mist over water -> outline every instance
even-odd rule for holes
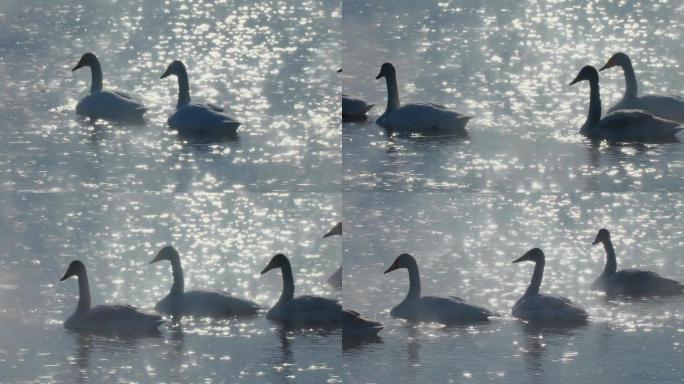
[[[641,93],[684,95],[684,71],[681,67],[681,29],[674,27],[684,22],[684,5],[679,0],[654,3],[590,1],[547,1],[540,3],[511,1],[463,2],[345,1],[343,9],[344,63],[343,92],[376,104],[367,122],[343,123],[344,188],[348,191],[494,191],[498,192],[679,191],[684,189],[682,145],[678,144],[654,145],[595,146],[577,133],[586,119],[589,102],[589,87],[586,82],[569,86],[581,68],[588,64],[599,68],[617,51],[627,52],[632,59]],[[428,137],[389,137],[373,122],[384,112],[387,99],[385,80],[374,80],[383,62],[393,62],[397,71],[400,98],[402,102],[434,102],[475,117],[467,124],[468,138]],[[620,68],[600,72],[601,94],[604,112],[622,97],[626,85]]]

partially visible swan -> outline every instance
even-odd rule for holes
[[[587,119],[580,131],[582,135],[595,140],[606,140],[612,142],[639,142],[650,143],[679,142],[675,134],[683,128],[678,123],[656,117],[646,112],[638,110],[619,110],[601,118],[601,105],[599,89],[599,80],[598,73],[594,67],[586,65],[569,85],[574,84],[584,80],[589,81],[591,90],[589,110]]]
[[[203,104],[191,103],[189,88],[189,82],[187,72],[183,63],[177,60],[169,64],[161,79],[165,78],[171,75],[176,75],[178,79],[179,89],[179,94],[175,112],[171,115],[167,121],[170,127],[178,131],[182,134],[193,135],[234,135],[241,123],[229,115],[225,113],[223,109],[212,104]]]
[[[384,63],[376,79],[385,78],[387,86],[388,98],[386,110],[377,120],[377,124],[392,131],[403,132],[436,133],[449,133],[466,134],[465,126],[472,117],[450,110],[443,106],[431,103],[421,103],[400,105],[395,67],[389,63]]]
[[[636,269],[628,269],[617,271],[617,264],[615,251],[612,244],[610,233],[607,229],[600,229],[593,244],[603,244],[606,255],[606,264],[603,273],[595,280],[591,286],[592,290],[600,290],[605,292],[610,296],[615,295],[638,296],[661,296],[683,294],[684,286],[679,282],[671,279],[665,278],[653,272]]]
[[[92,53],[85,53],[81,58],[76,66],[72,70],[72,72],[84,67],[90,67],[92,77],[90,94],[81,99],[76,107],[76,114],[88,117],[92,119],[101,119],[113,121],[122,121],[141,122],[144,114],[148,109],[142,104],[141,100],[125,93],[115,91],[103,90],[103,82],[102,71],[98,58]]]
[[[274,256],[269,263],[261,273],[264,274],[272,269],[281,268],[283,283],[283,289],[280,297],[278,301],[267,313],[267,319],[284,324],[297,326],[304,325],[339,326],[341,321],[342,311],[340,304],[335,300],[314,296],[304,296],[294,297],[294,280],[290,263],[288,259],[285,255],[279,253]]]
[[[583,308],[564,297],[539,293],[540,286],[542,281],[545,263],[545,256],[541,249],[535,247],[513,262],[514,263],[525,261],[530,261],[535,262],[535,268],[530,284],[524,294],[515,304],[512,310],[512,315],[519,319],[532,322],[549,323],[580,323],[586,321],[588,314]]]
[[[635,73],[630,58],[625,53],[619,52],[613,55],[599,71],[617,66],[622,67],[626,83],[626,88],[623,98],[608,110],[609,113],[617,110],[626,109],[638,109],[646,111],[656,116],[666,119],[679,122],[684,124],[684,99],[677,96],[653,95],[648,95],[638,96],[638,88]]]
[[[490,316],[495,316],[492,312],[484,308],[468,304],[461,299],[453,296],[445,297],[421,296],[421,285],[418,267],[415,258],[405,253],[398,256],[393,263],[384,273],[386,274],[397,269],[404,268],[408,269],[410,288],[405,299],[391,310],[390,315],[412,321],[420,322],[457,323],[466,323],[487,321]]]
[[[257,314],[259,306],[254,302],[211,291],[184,291],[184,278],[179,255],[175,248],[171,246],[164,246],[156,255],[150,264],[165,260],[171,263],[173,278],[173,284],[168,295],[158,302],[155,308],[158,312],[174,316],[190,316],[222,318],[236,316],[247,316]]]
[[[342,311],[342,328],[343,338],[349,337],[354,338],[370,337],[378,334],[383,328],[382,324],[376,321],[370,320],[363,317],[356,311],[346,309]]]
[[[328,284],[335,288],[342,288],[343,283],[343,279],[342,266],[340,266],[328,279]],[[338,222],[330,231],[323,236],[325,238],[336,235],[342,236],[342,222]]]
[[[81,261],[76,260],[71,262],[66,272],[60,281],[64,281],[72,276],[77,276],[79,287],[79,299],[76,311],[63,323],[66,329],[77,331],[96,332],[105,332],[120,333],[154,331],[165,322],[160,316],[140,312],[134,307],[127,305],[100,305],[91,308],[91,299],[87,274],[85,266]]]
[[[342,102],[341,106],[342,112],[342,116],[343,120],[362,120],[367,118],[366,113],[375,105],[366,102],[366,101],[347,95],[343,93],[342,96]],[[336,72],[341,73],[343,69],[340,69]]]

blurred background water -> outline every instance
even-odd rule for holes
[[[347,345],[343,352],[344,383],[568,383],[589,382],[612,383],[681,383],[684,336],[684,301],[683,297],[630,301],[623,299],[608,301],[600,294],[589,290],[589,285],[603,270],[605,259],[603,247],[591,245],[601,226],[611,230],[619,268],[639,267],[682,281],[684,277],[682,203],[677,194],[630,193],[626,194],[564,194],[556,195],[522,194],[506,196],[483,194],[345,193],[344,198],[344,304],[386,325],[379,341]],[[408,290],[408,276],[404,269],[382,275],[396,257],[404,251],[415,255],[419,266],[424,295],[446,296],[452,295],[501,313],[503,317],[482,325],[466,326],[411,325],[389,316],[389,311],[404,298]],[[585,307],[592,318],[588,325],[575,328],[538,329],[511,318],[510,309],[528,286],[533,268],[533,263],[511,264],[514,260],[533,247],[541,247],[546,253],[546,267],[541,292],[565,295]]]
[[[337,191],[341,185],[341,135],[339,127],[339,103],[340,81],[336,71],[340,64],[340,2],[323,0],[292,2],[262,1],[181,1],[172,3],[146,0],[106,1],[5,1],[0,3],[0,130],[0,188],[5,190],[56,191],[103,189],[114,191]],[[186,142],[166,127],[166,120],[176,107],[178,88],[176,78],[158,79],[168,64],[175,59],[182,60],[188,68],[192,101],[213,103],[221,106],[243,123],[235,140],[219,142]],[[90,86],[90,68],[71,72],[83,53],[91,51],[98,55],[103,68],[105,88],[125,91],[141,97],[148,108],[144,127],[80,121],[74,113],[76,102],[87,94]]]
[[[169,263],[147,264],[164,244],[173,244],[179,251],[184,268],[186,289],[223,290],[253,300],[267,308],[277,302],[282,286],[280,273],[276,271],[260,276],[260,272],[275,253],[282,252],[290,257],[296,282],[296,294],[312,294],[336,298],[340,295],[326,284],[327,277],[340,265],[341,245],[339,239],[321,239],[341,215],[340,195],[310,193],[284,194],[227,193],[223,194],[155,194],[5,193],[0,195],[0,330],[0,382],[14,383],[133,382],[277,383],[288,382],[317,383],[339,381],[341,331],[286,331],[265,319],[264,312],[257,317],[216,321],[186,319],[179,325],[162,325],[160,337],[135,339],[79,335],[65,330],[62,323],[75,309],[79,295],[75,279],[58,282],[71,260],[82,259],[88,270],[94,304],[127,303],[148,311],[171,290],[172,278]]]
[[[680,144],[660,145],[593,146],[577,133],[585,120],[589,102],[589,88],[586,82],[572,86],[568,85],[584,65],[602,66],[617,50],[628,53],[632,58],[641,93],[672,94],[684,96],[684,69],[682,65],[682,29],[678,27],[684,23],[684,2],[667,0],[652,2],[626,1],[526,1],[508,0],[486,1],[370,1],[348,0],[343,5],[343,91],[376,104],[368,122],[343,123],[343,159],[345,191],[450,191],[455,190],[512,192],[632,191],[684,191],[684,147]],[[397,68],[400,97],[403,103],[430,101],[476,117],[468,123],[469,137],[465,139],[438,137],[389,137],[374,122],[384,111],[387,99],[385,80],[374,80],[383,62],[392,62]],[[626,86],[620,68],[601,72],[603,111],[621,98]]]

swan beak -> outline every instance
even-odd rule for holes
[[[599,69],[599,71],[602,71],[609,68],[611,68],[616,65],[614,64],[612,59],[610,59],[604,66]]]
[[[167,77],[171,74],[168,69],[161,75],[160,79],[163,79]]]
[[[378,79],[382,78],[384,75],[381,71],[376,77],[375,79],[377,80]]]
[[[399,267],[395,261],[384,273],[385,274],[386,274],[395,270],[399,268]]]
[[[528,258],[526,257],[528,257],[527,253],[525,254],[519,258],[513,261],[512,263],[517,263],[528,260]]]
[[[72,72],[77,70],[83,67],[83,65],[80,61],[72,70]]]
[[[264,268],[265,269],[261,271],[261,275],[262,275],[275,268],[277,268],[270,263]]]
[[[157,255],[147,264],[151,264],[161,261],[160,254],[161,253],[157,253]]]
[[[598,235],[594,241],[593,241],[592,245],[596,245],[600,243],[600,241],[598,237]]]
[[[579,75],[568,85],[572,85],[577,83],[583,80]]]
[[[63,281],[67,279],[73,275],[70,271],[67,271],[64,275],[59,281]]]

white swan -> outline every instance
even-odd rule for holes
[[[370,320],[363,317],[356,311],[346,309],[342,311],[342,328],[343,338],[357,338],[376,336],[383,328],[382,324],[376,321]]]
[[[603,244],[606,255],[606,265],[601,275],[591,285],[591,289],[604,291],[609,296],[617,295],[636,296],[658,296],[677,295],[683,293],[684,287],[680,282],[671,279],[665,278],[653,272],[636,269],[628,269],[617,271],[617,264],[615,251],[612,244],[610,233],[607,229],[600,229],[593,244]]]
[[[314,296],[304,296],[294,297],[294,280],[290,263],[287,257],[282,254],[276,254],[261,273],[264,274],[272,269],[281,268],[283,283],[283,289],[280,297],[278,301],[267,313],[267,319],[288,325],[312,325],[339,326],[341,321],[342,311],[340,304],[335,300]]]
[[[613,112],[601,119],[601,105],[599,89],[599,80],[598,73],[594,67],[585,65],[570,85],[586,80],[590,82],[590,102],[587,119],[580,131],[582,135],[595,140],[606,140],[612,142],[637,142],[650,143],[679,142],[675,134],[683,128],[676,122],[662,119],[640,110],[621,110]]]
[[[375,79],[386,78],[388,100],[385,112],[375,122],[388,130],[400,132],[437,133],[449,133],[466,134],[465,126],[472,117],[450,110],[443,106],[430,103],[421,103],[400,105],[395,67],[389,63],[384,63]]]
[[[619,52],[613,55],[599,71],[617,66],[622,67],[626,83],[626,88],[623,98],[608,110],[609,113],[617,110],[626,109],[638,109],[646,111],[654,115],[665,119],[684,123],[684,99],[678,96],[648,95],[638,96],[638,88],[635,73],[630,58],[625,53]]]
[[[81,99],[76,107],[76,114],[88,117],[92,119],[101,119],[113,121],[122,121],[141,122],[144,114],[148,109],[142,104],[141,100],[125,93],[115,91],[103,90],[102,71],[99,61],[93,53],[86,53],[81,58],[78,63],[72,70],[72,72],[84,67],[90,67],[92,76],[90,94]]]
[[[235,316],[256,315],[259,307],[256,303],[216,292],[204,291],[184,291],[184,277],[178,252],[171,246],[164,246],[156,255],[150,264],[165,260],[171,263],[173,278],[173,284],[168,295],[158,302],[155,308],[158,312],[174,316],[189,316],[223,318]]]
[[[588,314],[583,308],[564,297],[553,295],[540,294],[539,291],[543,276],[545,261],[545,256],[541,249],[535,247],[513,262],[532,261],[536,264],[530,284],[522,297],[516,303],[513,307],[512,312],[513,316],[522,320],[533,322],[550,323],[580,323],[586,321]]]
[[[182,134],[191,135],[234,135],[241,123],[229,115],[225,113],[223,109],[212,104],[203,104],[191,103],[189,88],[189,82],[187,72],[183,63],[177,60],[169,64],[161,79],[165,78],[171,75],[176,75],[178,79],[179,89],[179,93],[178,100],[175,112],[170,116],[167,122],[169,126]]]
[[[445,297],[421,296],[421,285],[418,267],[415,258],[405,253],[398,256],[393,263],[384,273],[386,274],[400,268],[404,268],[408,270],[410,286],[409,291],[405,299],[391,310],[390,315],[412,321],[436,322],[449,324],[454,323],[466,323],[487,321],[490,316],[495,316],[492,312],[484,308],[468,304],[461,299],[453,296]]]
[[[66,329],[77,331],[96,332],[109,332],[120,333],[154,331],[165,322],[160,316],[140,312],[130,305],[102,305],[91,308],[91,299],[87,274],[85,266],[81,261],[75,260],[69,266],[61,281],[65,280],[72,276],[77,276],[79,285],[79,299],[76,311],[63,323]]]
[[[328,284],[335,288],[342,288],[343,280],[342,265],[328,278]],[[337,235],[342,236],[342,222],[338,222],[330,231],[326,233],[323,237],[324,238]]]

